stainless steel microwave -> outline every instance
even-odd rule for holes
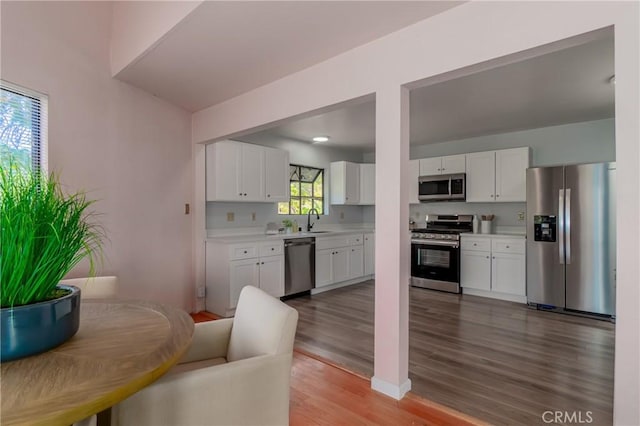
[[[419,176],[419,187],[418,199],[422,202],[447,201],[466,201],[466,176],[463,172],[458,174],[449,174],[426,176]]]

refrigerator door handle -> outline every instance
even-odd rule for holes
[[[571,189],[568,187],[565,191],[565,225],[566,233],[565,237],[566,255],[566,264],[571,264]]]
[[[559,244],[559,263],[564,265],[565,261],[564,256],[565,251],[564,236],[565,221],[564,210],[564,189],[560,189],[558,197],[558,231],[557,229]]]

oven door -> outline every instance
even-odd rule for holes
[[[411,282],[413,286],[460,293],[460,288],[459,284],[460,278],[460,250],[458,241],[426,241],[412,240],[411,253],[412,258],[411,263]]]

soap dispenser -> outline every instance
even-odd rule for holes
[[[478,215],[476,214],[474,214],[472,222],[473,232],[474,233],[478,233],[479,231],[479,222]]]

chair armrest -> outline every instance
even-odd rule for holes
[[[214,358],[226,357],[230,335],[233,323],[233,318],[198,323],[195,324],[191,345],[186,354],[182,357],[178,363],[184,363],[197,361]]]
[[[276,355],[264,355],[234,362],[166,376],[117,405],[114,409],[117,422],[120,426],[136,425],[142,426],[179,425],[183,426],[220,425],[287,425],[289,420],[289,384],[292,353]]]

